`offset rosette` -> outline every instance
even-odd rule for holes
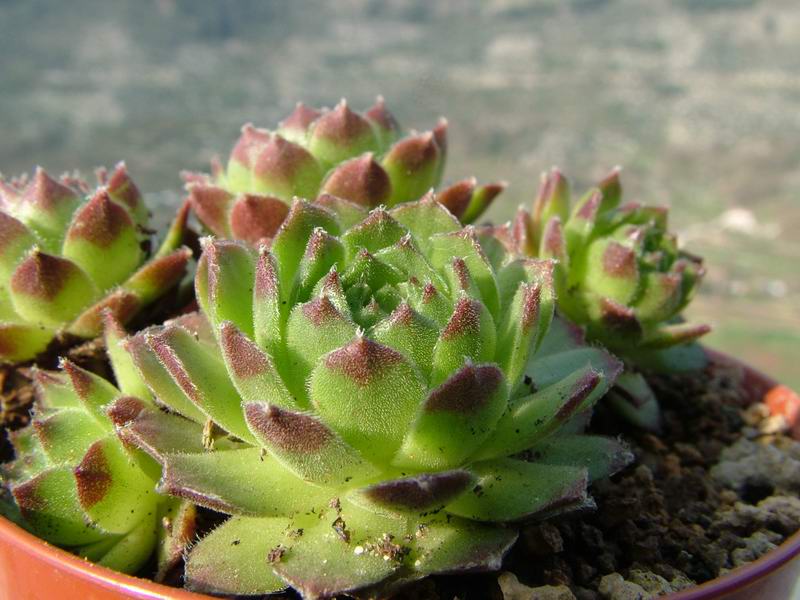
[[[501,231],[503,240],[518,253],[556,260],[554,277],[559,309],[572,321],[586,328],[587,335],[635,365],[669,371],[699,367],[704,363],[704,353],[692,342],[710,331],[709,325],[683,323],[680,315],[692,298],[705,272],[701,259],[680,249],[675,235],[668,230],[666,208],[622,201],[622,191],[617,168],[576,202],[572,203],[568,182],[556,168],[542,176],[542,183],[531,214],[521,209],[512,223]],[[613,399],[635,422],[650,427],[658,426],[658,414],[655,399],[641,376],[627,373],[619,381]]]
[[[187,188],[193,209],[206,228],[218,237],[240,239],[255,245],[274,236],[287,215],[294,196],[313,200],[322,194],[328,203],[346,201],[362,207],[392,206],[417,199],[440,182],[447,153],[446,122],[443,118],[432,131],[411,134],[401,138],[397,122],[380,97],[374,106],[362,114],[352,111],[344,100],[332,110],[317,110],[299,103],[292,114],[273,131],[245,125],[225,167],[215,164],[211,175],[186,173]],[[440,201],[465,224],[476,220],[504,188],[503,184],[478,185],[474,179],[464,179],[441,192]]]
[[[243,242],[206,239],[195,282],[201,312],[136,334],[122,344],[157,400],[174,413],[144,408],[119,428],[119,435],[160,461],[163,471],[158,490],[232,516],[195,545],[187,557],[185,580],[190,589],[222,594],[258,595],[293,587],[308,599],[374,587],[381,592],[430,574],[497,568],[517,535],[513,522],[593,505],[586,488],[592,479],[617,471],[633,457],[616,440],[582,434],[593,405],[612,385],[622,365],[603,349],[584,345],[577,330],[553,317],[552,260],[514,259],[495,239],[466,228],[433,195],[389,209],[348,206],[343,213],[296,199],[270,245],[256,250]],[[205,450],[193,447],[202,432]]]
[[[188,207],[181,209],[160,249],[148,260],[146,249],[148,242],[147,211],[140,193],[128,175],[124,164],[120,163],[99,189],[91,193],[85,183],[74,179],[55,180],[39,168],[31,181],[0,181],[0,362],[17,362],[31,359],[44,350],[56,334],[65,333],[84,338],[96,336],[102,331],[101,314],[107,308],[123,323],[166,292],[183,277],[190,252],[181,247]]]
[[[34,375],[36,394],[34,414],[30,425],[9,435],[16,454],[16,460],[1,467],[2,482],[11,492],[16,502],[21,524],[36,535],[97,563],[122,572],[135,573],[158,553],[158,578],[163,576],[180,561],[183,551],[194,535],[195,508],[190,503],[159,495],[154,490],[160,467],[153,459],[133,446],[125,445],[115,434],[115,425],[126,421],[147,408],[154,409],[149,393],[139,398],[129,395],[144,388],[131,378],[119,389],[106,380],[63,359],[60,372],[36,371]],[[112,346],[121,333],[117,325],[107,333],[107,343]],[[116,353],[122,361],[130,361],[125,353]],[[115,369],[126,370],[115,363]]]

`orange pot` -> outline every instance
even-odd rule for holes
[[[151,581],[125,575],[92,564],[35,537],[5,519],[0,518],[0,600],[117,600],[122,599],[209,600],[209,597],[157,584]],[[789,599],[800,574],[800,531],[785,541],[782,545],[757,561],[736,569],[722,577],[685,591],[668,596],[666,600],[724,600]],[[754,401],[764,401],[775,414],[783,414],[795,428],[796,438],[800,436],[800,396],[766,376],[720,353],[707,351],[713,363],[721,365],[738,365],[743,371],[743,387]]]

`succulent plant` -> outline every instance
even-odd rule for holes
[[[200,313],[138,332],[123,343],[140,376],[170,413],[124,401],[118,434],[127,444],[139,446],[163,465],[159,491],[232,516],[193,546],[186,559],[185,582],[190,589],[223,594],[264,594],[292,586],[308,599],[348,592],[381,593],[430,574],[496,568],[517,536],[514,522],[593,505],[586,488],[590,480],[612,473],[630,460],[630,453],[617,440],[582,434],[593,405],[611,386],[622,365],[604,349],[584,345],[577,330],[553,316],[552,261],[511,257],[497,240],[462,225],[431,193],[419,200],[390,209],[349,207],[341,215],[321,205],[295,200],[269,247],[206,238],[195,281]],[[345,227],[355,209],[361,221]]]
[[[218,237],[241,239],[257,245],[262,240],[272,238],[287,215],[293,197],[316,199],[324,205],[341,204],[345,200],[363,207],[390,206],[418,199],[431,188],[438,185],[444,168],[447,149],[447,123],[443,118],[432,131],[410,134],[400,140],[397,122],[380,97],[374,106],[363,114],[352,111],[343,99],[333,110],[317,110],[300,103],[274,132],[245,125],[225,167],[215,161],[210,174],[184,173],[193,209],[206,228]],[[455,183],[440,193],[439,200],[464,223],[472,222],[481,215],[505,186],[500,183],[479,186],[473,177]]]
[[[701,259],[680,249],[675,235],[668,230],[667,208],[623,201],[618,167],[576,202],[572,202],[568,182],[556,168],[545,174],[531,214],[521,208],[513,222],[502,231],[505,241],[518,253],[556,260],[554,275],[559,310],[573,322],[585,327],[589,339],[600,342],[629,363],[658,370],[669,371],[697,368],[704,364],[705,355],[693,342],[711,329],[706,324],[684,324],[680,315],[692,298],[704,273]],[[652,428],[658,425],[658,411],[655,398],[641,375],[628,371],[617,381],[617,387],[610,397],[635,423]]]
[[[101,315],[104,309],[111,309],[121,321],[127,321],[141,309],[162,295],[183,276],[190,251],[180,247],[188,208],[180,212],[162,245],[151,260],[147,260],[147,209],[137,188],[128,175],[125,165],[121,163],[93,194],[80,179],[64,177],[58,182],[39,167],[32,179],[0,180],[0,362],[17,362],[31,359],[44,350],[55,336],[65,333],[82,338],[94,337],[102,332]]]
[[[130,378],[121,384],[122,391],[103,378],[64,359],[58,372],[36,370],[33,377],[36,391],[35,411],[32,421],[27,427],[9,434],[16,456],[14,461],[2,466],[2,483],[13,495],[21,524],[40,537],[95,562],[119,571],[134,573],[147,563],[158,547],[158,576],[163,576],[179,561],[186,544],[193,538],[195,507],[189,503],[158,495],[154,490],[160,467],[149,456],[131,446],[125,446],[115,434],[115,422],[125,418],[127,406],[153,405],[148,393],[141,400],[125,394],[143,390],[140,382]],[[123,334],[116,323],[106,333],[110,347]],[[118,360],[129,361],[127,354],[117,353]],[[113,411],[106,410],[113,403]]]

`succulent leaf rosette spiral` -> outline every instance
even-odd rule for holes
[[[293,587],[306,598],[328,597],[345,592],[382,593],[431,574],[496,568],[517,536],[514,522],[593,505],[586,486],[623,466],[633,457],[617,440],[581,433],[594,403],[610,388],[622,365],[603,349],[584,345],[579,332],[560,319],[554,319],[553,261],[511,257],[497,240],[465,227],[430,194],[392,209],[356,207],[360,219],[351,227],[352,206],[342,215],[326,207],[296,199],[269,246],[206,238],[195,281],[201,312],[135,334],[122,343],[139,374],[168,413],[141,402],[120,400],[118,436],[152,455],[164,468],[158,490],[232,516],[194,545],[186,557],[185,582],[190,589],[219,594],[263,594]]]
[[[397,122],[380,97],[375,105],[362,114],[351,110],[344,99],[332,110],[317,110],[300,103],[275,131],[245,125],[225,167],[215,162],[211,174],[184,173],[193,210],[207,229],[218,237],[244,240],[256,245],[263,240],[272,238],[287,215],[294,197],[313,199],[324,205],[335,205],[341,213],[352,203],[362,207],[390,206],[417,199],[441,181],[447,151],[447,123],[443,118],[432,131],[410,134],[401,138]],[[470,223],[480,216],[505,186],[502,182],[479,186],[474,178],[467,178],[440,191],[439,200],[464,223]]]
[[[180,248],[188,209],[181,210],[162,245],[150,261],[144,249],[150,238],[146,228],[148,213],[142,197],[123,164],[119,164],[98,189],[92,193],[84,182],[74,178],[53,179],[42,169],[37,169],[31,180],[0,181],[0,362],[17,362],[31,359],[44,350],[55,336],[63,333],[87,339],[102,333],[101,314],[107,308],[123,321],[130,319],[142,308],[161,296],[182,278],[190,255],[189,249]]]
[[[705,272],[701,259],[680,249],[675,235],[668,230],[667,208],[622,201],[622,189],[617,168],[576,202],[572,201],[568,182],[556,168],[542,176],[542,183],[531,213],[521,209],[512,223],[501,232],[505,242],[518,253],[556,260],[554,277],[559,309],[570,321],[585,327],[588,338],[599,342],[632,364],[667,372],[701,367],[706,359],[702,350],[692,342],[710,331],[709,325],[682,322],[681,313],[691,300]],[[628,371],[618,380],[616,389],[610,396],[629,418],[643,426],[653,428],[658,426],[659,414],[655,398],[641,375]]]
[[[37,370],[33,375],[36,397],[33,419],[27,427],[9,434],[17,458],[2,467],[2,482],[16,500],[17,521],[36,535],[97,563],[128,574],[137,572],[158,554],[158,580],[178,563],[186,546],[194,535],[195,507],[190,503],[156,494],[155,487],[160,468],[152,458],[131,446],[124,446],[115,433],[115,421],[125,418],[125,407],[130,404],[154,406],[149,394],[136,377],[120,378],[121,391],[108,381],[63,359],[60,372]],[[127,353],[115,352],[110,355],[115,370],[126,375],[134,374]],[[108,312],[106,342],[113,348],[124,333]],[[141,393],[141,399],[133,398],[130,393]]]

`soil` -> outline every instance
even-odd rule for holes
[[[786,424],[759,404],[749,406],[741,385],[743,374],[737,367],[716,366],[703,373],[687,376],[653,376],[647,377],[663,408],[663,430],[657,435],[623,427],[622,433],[637,457],[633,465],[609,480],[594,484],[592,491],[598,510],[523,526],[519,541],[507,556],[501,573],[432,577],[407,587],[398,597],[407,600],[642,600],[703,583],[769,552],[800,527],[800,444],[785,435]],[[25,425],[32,396],[28,369],[0,370],[2,390],[0,415],[4,431]],[[102,342],[97,340],[71,348],[69,356],[81,365],[107,375],[102,357]],[[590,428],[595,433],[617,435],[622,424],[601,402]],[[10,457],[8,444],[0,449],[0,460]],[[201,515],[201,521],[217,522],[217,514]]]

